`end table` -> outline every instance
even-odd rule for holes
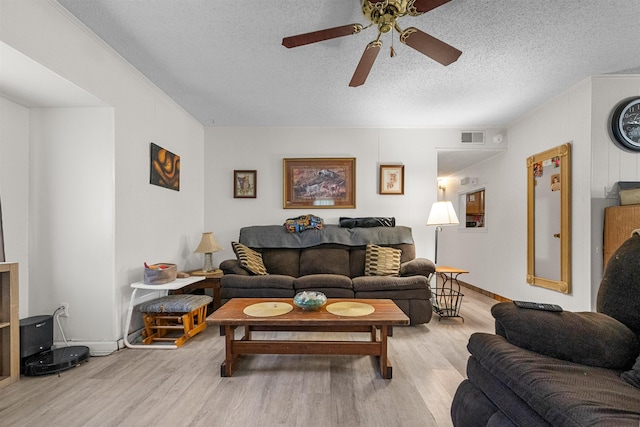
[[[438,289],[437,282],[434,291],[433,310],[439,315],[441,320],[444,317],[459,317],[464,321],[463,317],[459,315],[459,311],[463,295],[460,291],[460,284],[457,277],[461,274],[469,273],[469,271],[449,266],[436,266],[436,274],[440,276],[443,281],[442,286]],[[457,289],[454,289],[454,284],[456,285]]]
[[[201,289],[213,289],[213,300],[211,310],[211,312],[215,311],[221,306],[220,287],[220,280],[223,275],[222,270],[219,269],[208,272],[200,270],[187,271],[192,276],[204,277],[204,279],[200,281],[183,287],[174,291],[175,294],[180,294],[187,293],[194,290]]]

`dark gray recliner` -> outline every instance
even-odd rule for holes
[[[609,262],[599,289],[597,301],[597,312],[566,312],[559,313],[521,309],[510,303],[500,303],[492,307],[492,314],[496,320],[496,334],[475,333],[470,337],[468,348],[471,354],[467,367],[467,379],[461,383],[455,394],[451,410],[453,424],[457,427],[480,426],[624,426],[639,427],[640,423],[640,235],[635,234],[618,249]]]

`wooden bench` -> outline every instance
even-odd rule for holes
[[[206,307],[213,299],[207,295],[199,295],[186,294],[182,295],[169,295],[140,304],[139,309],[142,313],[145,327],[143,344],[151,344],[155,342],[171,342],[178,347],[182,345],[189,339],[206,328]],[[179,330],[183,334],[179,336],[167,336],[168,331]]]

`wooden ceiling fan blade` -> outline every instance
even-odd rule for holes
[[[379,40],[375,40],[367,45],[349,84],[350,87],[355,87],[360,86],[365,83],[366,80],[381,48],[382,44]]]
[[[358,33],[364,28],[359,24],[351,24],[342,26],[307,33],[283,38],[282,45],[288,48],[291,48],[305,45]]]
[[[413,27],[409,27],[400,34],[400,41],[438,62],[445,66],[449,65],[457,60],[462,53],[461,51],[446,43],[436,38]]]
[[[416,16],[430,11],[447,3],[452,0],[410,0],[407,6],[407,11],[408,9],[410,15]]]

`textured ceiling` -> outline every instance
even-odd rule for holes
[[[399,42],[395,33],[382,36],[383,47],[365,85],[354,89],[347,86],[365,47],[378,33],[373,27],[359,34],[291,49],[281,46],[282,37],[353,23],[366,24],[358,0],[242,0],[230,1],[194,0],[57,0],[61,4],[205,126],[502,126],[590,75],[640,72],[639,0],[454,0],[422,16],[400,18],[400,27],[415,26],[463,51],[459,60],[446,68]],[[391,58],[388,50],[392,43],[398,56]]]

